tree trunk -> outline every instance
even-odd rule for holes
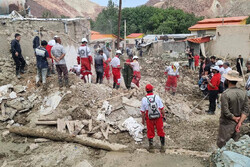
[[[56,141],[64,141],[68,142],[77,143],[87,146],[99,149],[101,149],[109,151],[124,151],[127,147],[127,146],[119,144],[113,143],[112,144],[108,142],[95,139],[88,137],[75,137],[69,134],[56,131],[41,129],[32,128],[26,127],[16,127],[14,126],[9,129],[10,132],[13,133],[23,136],[26,136],[44,138]]]

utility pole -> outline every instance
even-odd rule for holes
[[[124,44],[125,54],[125,56],[127,52],[126,47],[126,20],[124,20]]]
[[[122,0],[119,0],[119,9],[118,22],[118,32],[117,45],[117,49],[119,49],[120,41],[120,32],[121,18],[121,14],[122,4]]]

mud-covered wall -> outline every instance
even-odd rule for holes
[[[208,43],[209,47],[209,50],[212,55],[219,55],[222,57],[233,58],[237,58],[240,54],[246,61],[250,56],[250,25],[239,25],[235,26],[218,26],[216,32],[216,39]]]

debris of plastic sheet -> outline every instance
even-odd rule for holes
[[[41,104],[41,108],[40,111],[42,115],[47,115],[52,113],[54,109],[55,110],[56,109],[60,102],[61,102],[62,98],[61,92],[57,91],[59,92],[56,92],[52,94],[47,97],[45,97],[42,106]]]
[[[136,142],[141,142],[143,138],[143,132],[144,126],[138,123],[133,117],[128,117],[130,118],[126,119],[122,125],[124,127],[128,130],[130,135],[133,137]]]
[[[17,97],[16,93],[12,91],[9,95],[10,98],[13,99],[17,98]]]

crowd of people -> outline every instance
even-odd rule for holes
[[[246,91],[236,87],[236,83],[243,81],[240,76],[245,74],[242,70],[243,60],[240,55],[237,61],[237,71],[233,70],[228,62],[224,62],[214,56],[207,58],[201,57],[198,55],[194,55],[194,49],[188,47],[186,51],[190,69],[195,71],[199,67],[199,86],[204,95],[209,97],[209,107],[206,112],[210,115],[215,114],[216,108],[216,101],[219,102],[219,96],[221,96],[221,113],[219,131],[217,142],[218,147],[223,147],[230,138],[237,140],[239,136],[240,128],[242,124],[249,114],[249,110],[248,106],[250,94],[250,76],[246,84]],[[139,84],[141,77],[139,60],[138,56],[129,55],[122,68],[120,59],[122,55],[121,50],[117,50],[112,60],[109,51],[106,55],[103,48],[97,48],[93,57],[86,38],[82,38],[81,44],[78,49],[77,64],[70,70],[78,75],[86,83],[92,83],[92,73],[91,66],[94,66],[96,74],[96,83],[102,84],[105,77],[109,82],[112,70],[113,80],[113,89],[119,89],[121,82],[121,71],[123,74],[124,81],[127,89],[141,86]],[[60,36],[56,36],[48,42],[43,39],[37,46],[37,40],[41,40],[35,36],[33,47],[37,62],[37,70],[36,83],[38,87],[41,81],[43,85],[46,85],[46,77],[54,73],[54,64],[56,67],[59,87],[69,87],[68,71],[65,59],[66,52],[62,44]],[[165,118],[164,106],[159,96],[153,94],[153,85],[149,84],[145,87],[147,94],[142,100],[141,110],[142,116],[142,125],[146,122],[147,130],[147,135],[149,142],[149,149],[153,150],[153,139],[155,135],[155,126],[161,142],[161,151],[165,150],[165,134],[163,128],[163,122]],[[15,38],[11,43],[11,50],[13,59],[16,65],[16,73],[18,80],[21,74],[25,73],[24,68],[26,63],[23,57],[20,44],[21,34],[15,34]],[[165,89],[175,95],[177,90],[177,83],[179,76],[179,70],[180,66],[178,62],[174,62],[164,70],[167,78]],[[250,60],[246,63],[248,72],[250,72]],[[105,52],[110,50],[106,48]]]

